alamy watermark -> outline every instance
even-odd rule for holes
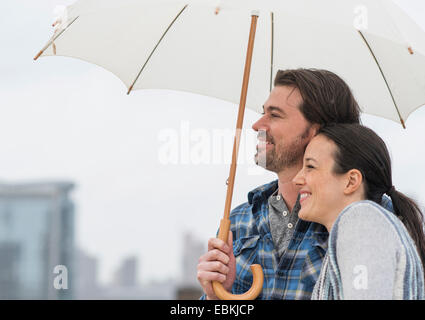
[[[364,31],[368,29],[369,25],[369,19],[368,8],[364,5],[359,5],[354,8],[354,17],[353,24],[354,28],[360,31]]]
[[[367,290],[368,288],[368,270],[366,266],[364,265],[356,265],[353,269],[353,274],[355,275],[353,281],[353,287],[357,290]]]
[[[214,165],[231,164],[232,158],[233,145],[235,140],[235,130],[227,129],[212,129],[192,128],[189,121],[181,121],[179,129],[171,128],[165,128],[161,130],[158,135],[158,161],[163,165]],[[259,166],[264,167],[266,163],[265,152],[259,152],[259,156],[257,157],[258,165],[255,164],[254,157],[256,153],[256,149],[261,150],[266,149],[265,132],[253,133],[252,129],[241,129],[240,133],[238,157],[237,164],[249,164],[248,174],[253,175],[258,175],[264,172]]]
[[[66,266],[62,265],[58,265],[54,267],[53,272],[54,274],[58,274],[54,277],[53,284],[54,288],[58,290],[64,290],[68,289],[68,270]]]

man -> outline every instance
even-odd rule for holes
[[[322,261],[326,252],[328,234],[325,228],[318,224],[299,220],[297,215],[299,210],[298,187],[291,181],[302,167],[303,157],[306,146],[321,126],[331,123],[359,123],[360,111],[359,107],[346,83],[332,72],[313,69],[298,69],[277,72],[274,87],[265,103],[263,116],[251,127],[259,133],[259,139],[263,140],[257,148],[256,163],[261,165],[265,160],[265,168],[276,173],[279,179],[257,188],[248,193],[248,202],[237,207],[230,214],[231,228],[228,244],[214,237],[208,241],[208,252],[199,259],[197,278],[205,293],[202,299],[217,299],[212,288],[211,281],[220,281],[229,292],[236,294],[245,293],[251,286],[253,280],[249,265],[257,263],[262,266],[264,274],[264,284],[259,299],[310,299],[314,285],[319,275]]]

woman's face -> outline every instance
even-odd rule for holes
[[[301,219],[316,222],[326,226],[329,222],[334,221],[339,213],[345,206],[345,197],[344,190],[347,184],[347,178],[345,174],[338,175],[333,172],[334,164],[334,154],[336,150],[336,145],[330,140],[324,136],[319,134],[311,140],[306,149],[303,161],[303,167],[293,180],[300,188],[300,200],[301,208],[298,215]]]

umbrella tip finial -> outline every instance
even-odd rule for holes
[[[411,46],[409,46],[408,49],[409,52],[412,56],[414,53],[414,52]]]
[[[129,95],[133,88],[133,85],[131,85],[128,90],[127,95]]]
[[[218,15],[219,11],[220,13],[221,8],[217,6],[215,9],[215,14]]]
[[[403,119],[399,119],[401,120],[401,123],[404,129],[406,129],[405,123]]]
[[[43,53],[42,49],[33,59],[35,62]]]

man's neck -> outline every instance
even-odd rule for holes
[[[282,195],[289,210],[292,211],[298,196],[300,188],[294,183],[292,181],[301,168],[301,164],[300,166],[290,167],[292,168],[286,168],[282,171],[278,173],[278,194]]]

